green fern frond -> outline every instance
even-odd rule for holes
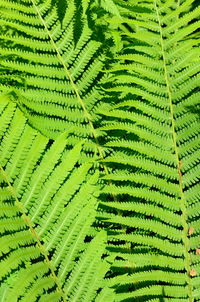
[[[106,11],[115,16],[120,17],[121,17],[120,12],[120,8],[115,1],[111,0],[97,0],[99,1],[99,5]]]
[[[0,119],[0,230],[1,234],[0,247],[0,299],[6,302],[55,301],[105,302],[123,301],[154,302],[196,302],[200,301],[200,253],[199,238],[200,230],[199,181],[200,135],[199,120],[199,19],[200,7],[197,0],[94,0],[22,0],[0,0],[1,22],[0,45],[1,50]]]
[[[108,110],[102,109],[101,113],[106,115],[104,126],[100,128],[111,136],[106,146],[116,151],[104,160],[115,168],[110,175],[103,177],[105,181],[113,183],[102,190],[102,194],[108,196],[108,201],[103,201],[101,206],[108,211],[99,213],[99,218],[106,226],[110,226],[109,239],[111,252],[115,253],[116,259],[112,267],[114,272],[120,274],[110,279],[110,285],[116,288],[116,301],[157,301],[161,299],[168,301],[199,301],[199,257],[198,253],[199,223],[199,118],[193,107],[199,103],[198,85],[199,81],[199,39],[195,34],[199,25],[199,19],[200,7],[192,8],[193,1],[136,1],[139,8],[146,8],[142,13],[134,8],[121,20],[115,19],[118,24],[124,22],[129,26],[129,30],[120,32],[125,45],[123,52],[116,57],[117,61],[109,70],[111,74],[110,87],[105,89],[110,96],[114,94],[119,96],[115,105]],[[119,197],[119,201],[113,200],[111,194]]]
[[[95,143],[91,141],[91,138],[98,137],[99,133],[95,133],[94,126],[98,119],[96,112],[102,97],[99,87],[102,78],[103,60],[103,56],[102,43],[93,39],[91,29],[89,28],[86,16],[82,18],[83,14],[86,9],[86,2],[81,2],[83,7],[81,16],[77,16],[77,12],[78,6],[77,1],[68,1],[65,14],[60,22],[60,1],[55,5],[51,0],[39,1],[32,0],[20,2],[3,0],[1,2],[1,65],[3,69],[3,78],[0,88],[4,93],[13,91],[13,86],[15,86],[14,90],[17,97],[16,101],[32,126],[40,131],[46,136],[50,138],[55,139],[59,134],[73,126],[74,128],[74,133],[68,141],[69,144],[74,145],[82,138],[87,138],[91,142],[85,145],[88,151],[94,151]],[[81,34],[76,42],[74,38],[74,28],[76,25],[76,20],[81,18],[83,21],[79,27]]]
[[[93,301],[97,289],[99,285],[102,280],[102,276],[104,276],[108,269],[108,264],[101,261],[101,257],[104,251],[105,247],[106,234],[102,231],[92,240],[90,244],[86,250],[82,255],[79,261],[76,265],[74,269],[65,286],[65,290],[68,294],[68,301]],[[85,279],[81,278],[84,273]]]
[[[2,96],[0,101],[1,115],[3,122],[0,126],[1,178],[0,177],[1,191],[0,208],[1,222],[0,226],[1,232],[1,262],[0,275],[1,281],[6,287],[6,301],[14,301],[18,298],[22,301],[35,301],[40,297],[45,301],[68,301],[68,297],[80,302],[84,294],[84,301],[91,301],[102,287],[101,282],[108,269],[108,263],[101,259],[105,249],[105,234],[101,233],[91,240],[89,234],[95,219],[95,213],[99,188],[97,184],[98,178],[98,171],[94,173],[92,169],[92,162],[88,162],[82,165],[78,164],[83,143],[81,142],[70,150],[67,149],[67,135],[66,131],[53,142],[31,128],[18,106],[6,97]],[[76,284],[81,284],[83,290],[78,289]]]

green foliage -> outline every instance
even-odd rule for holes
[[[9,101],[6,97],[1,97],[1,104],[2,114],[1,133],[1,172],[0,176],[1,188],[1,259],[0,278],[6,282],[7,286],[6,301],[33,301],[42,295],[42,301],[60,301],[61,296],[64,302],[70,297],[70,301],[81,301],[84,296],[94,298],[99,287],[99,283],[94,281],[104,276],[108,267],[101,259],[105,246],[105,233],[98,233],[93,240],[87,238],[95,218],[95,210],[97,206],[97,186],[98,174],[91,171],[92,163],[88,162],[82,165],[77,165],[83,143],[83,141],[70,150],[66,150],[67,140],[65,132],[53,142],[48,139],[30,127],[22,112],[18,109],[14,103]],[[94,274],[97,269],[99,274]]]
[[[85,13],[87,9],[86,2],[76,1],[71,1],[67,2],[67,8],[65,2],[58,0],[54,6],[51,0],[45,1],[27,1],[11,2],[6,0],[2,0],[0,4],[1,8],[2,28],[0,37],[1,41],[1,61],[2,69],[7,71],[5,75],[3,72],[3,78],[0,88],[4,93],[14,89],[18,97],[19,104],[32,126],[40,131],[49,138],[55,139],[59,134],[73,126],[74,132],[68,143],[72,145],[76,144],[81,138],[86,138],[90,141],[87,145],[87,151],[94,151],[94,143],[91,141],[94,136],[98,136],[93,129],[93,124],[98,122],[96,111],[102,97],[98,87],[102,77],[101,69],[103,68],[103,53],[102,42],[97,41],[92,38],[92,32],[87,23],[87,19]],[[65,16],[61,13],[66,7]]]
[[[113,302],[117,301],[160,302],[200,302],[200,271],[199,220],[200,216],[199,121],[199,19],[200,7],[197,0],[94,0],[55,0],[0,0],[1,24],[0,45],[1,49],[0,144],[0,226],[1,233],[0,247],[0,299],[5,302],[25,301]]]
[[[146,8],[146,13],[134,12],[124,19],[117,21],[129,24],[131,31],[122,33],[127,46],[117,57],[117,63],[112,66],[111,71],[113,75],[111,79],[112,87],[107,89],[108,93],[117,93],[119,101],[105,114],[111,119],[101,128],[112,133],[106,146],[115,150],[114,155],[107,157],[103,162],[108,162],[115,166],[115,170],[103,178],[113,185],[104,188],[103,193],[107,195],[111,192],[119,197],[117,201],[104,202],[104,206],[111,207],[111,212],[100,214],[100,218],[116,226],[116,232],[110,232],[110,249],[116,249],[116,241],[121,247],[120,260],[116,260],[113,264],[114,270],[120,272],[125,265],[129,273],[117,276],[110,280],[110,285],[118,287],[116,301],[133,301],[142,297],[146,301],[157,301],[163,297],[163,291],[167,301],[196,301],[200,300],[199,289],[199,271],[200,259],[195,250],[198,246],[199,222],[195,221],[199,216],[199,199],[196,194],[199,190],[199,118],[197,114],[193,114],[189,108],[191,103],[198,104],[199,100],[198,86],[199,82],[199,54],[198,41],[194,34],[199,26],[198,16],[200,11],[199,7],[188,12],[188,4],[170,1],[165,5],[160,1],[149,1],[141,6]],[[142,258],[138,261],[138,252]]]

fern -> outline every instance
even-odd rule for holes
[[[0,42],[1,52],[0,139],[0,229],[1,233],[0,252],[0,297],[3,302],[28,301],[110,302],[121,301],[180,301],[195,302],[200,301],[199,282],[200,267],[199,226],[199,88],[199,6],[196,0],[105,0],[85,1],[67,0],[1,0],[1,27]]]
[[[127,32],[122,31],[122,38],[127,45],[122,53],[117,56],[117,61],[112,67],[111,88],[106,89],[110,96],[114,93],[119,95],[119,101],[106,112],[102,111],[110,120],[101,128],[112,134],[111,139],[106,146],[114,149],[115,153],[104,160],[116,167],[112,174],[105,176],[104,179],[113,183],[102,191],[107,195],[113,194],[119,196],[119,201],[111,201],[103,202],[102,206],[107,208],[108,214],[100,213],[100,219],[115,226],[115,231],[110,231],[110,250],[117,256],[112,269],[121,274],[110,280],[109,286],[118,288],[115,301],[160,301],[162,297],[169,301],[199,301],[199,254],[196,250],[198,246],[199,229],[198,225],[199,211],[199,117],[190,111],[190,106],[199,104],[198,84],[199,80],[199,41],[194,34],[199,26],[199,7],[187,12],[193,1],[183,1],[178,4],[174,1],[138,1],[141,11],[132,6],[132,13],[120,20],[114,19],[119,23],[123,22],[129,24],[131,29]],[[121,245],[121,252],[117,251]]]
[[[100,280],[106,273],[108,266],[101,259],[105,246],[105,234],[99,234],[90,243],[90,239],[85,242],[95,218],[95,210],[97,206],[97,186],[98,174],[90,172],[92,167],[92,162],[77,166],[83,142],[66,151],[67,141],[65,132],[53,142],[48,139],[30,127],[22,112],[6,97],[1,97],[2,118],[1,129],[1,176],[0,180],[1,184],[1,279],[7,286],[6,301],[14,301],[18,299],[22,301],[33,301],[42,295],[42,301],[67,301],[70,296],[70,301],[82,301],[84,295],[93,298],[99,288]],[[98,275],[94,274],[96,269],[100,270]],[[92,279],[98,281],[92,283]],[[77,290],[77,283],[80,287]]]
[[[70,1],[66,3],[58,1],[57,5],[53,5],[52,0],[44,1],[12,1],[2,0],[1,3],[1,63],[3,72],[3,80],[0,88],[4,93],[13,91],[13,84],[15,87],[14,91],[17,96],[17,101],[28,119],[30,124],[48,137],[54,139],[65,130],[73,126],[74,133],[69,140],[69,144],[73,145],[83,138],[89,139],[86,149],[94,151],[95,145],[90,139],[99,135],[94,130],[94,124],[98,119],[95,112],[100,103],[102,97],[98,87],[102,77],[103,59],[102,43],[93,39],[91,29],[89,28],[86,16],[87,2],[80,3],[82,8],[81,15],[77,12],[77,1]],[[67,8],[63,16],[61,15],[62,5]],[[77,26],[79,27],[80,37],[76,37],[77,31]]]

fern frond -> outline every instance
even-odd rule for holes
[[[95,297],[95,293],[98,288],[99,283],[106,272],[109,266],[101,261],[101,257],[104,251],[105,247],[106,234],[102,231],[92,240],[90,244],[86,250],[82,255],[79,261],[76,265],[73,272],[69,278],[65,286],[65,290],[68,294],[68,301],[93,301],[94,297]],[[81,278],[84,273],[85,279]]]
[[[115,18],[117,24],[126,23],[130,30],[120,32],[125,45],[123,52],[116,57],[117,62],[113,64],[108,72],[111,73],[110,87],[105,89],[109,95],[119,95],[118,99],[113,107],[101,111],[107,118],[100,130],[107,131],[109,139],[107,145],[115,152],[104,160],[115,168],[111,174],[103,177],[105,181],[113,183],[101,191],[105,196],[102,205],[103,211],[99,213],[99,220],[109,227],[110,252],[117,256],[112,268],[117,275],[110,279],[110,286],[115,287],[116,301],[166,301],[199,301],[199,269],[198,245],[199,231],[199,133],[199,118],[195,106],[199,104],[198,96],[199,70],[199,38],[196,31],[199,26],[199,19],[200,7],[192,8],[193,1],[156,1],[136,1],[141,10],[137,11],[132,2],[132,10],[122,16],[122,20]],[[119,201],[113,199],[112,195],[118,196]]]
[[[83,143],[81,142],[68,151],[67,133],[65,132],[57,138],[54,142],[46,138],[31,127],[17,105],[2,95],[0,102],[0,106],[2,110],[3,126],[0,131],[1,135],[0,147],[1,159],[1,196],[0,200],[1,220],[0,226],[1,234],[1,263],[0,274],[1,282],[7,286],[5,301],[14,301],[18,298],[22,301],[35,301],[42,296],[43,301],[67,301],[69,296],[77,297],[82,294],[76,286],[70,285],[69,291],[67,285],[77,279],[84,289],[85,301],[89,302],[102,287],[101,283],[108,268],[108,263],[101,259],[105,248],[105,234],[99,234],[91,240],[89,236],[91,228],[94,222],[99,188],[97,184],[98,178],[98,172],[94,173],[92,169],[92,162],[88,162],[82,165],[78,164]],[[84,270],[87,265],[89,270]],[[80,272],[76,276],[76,271]]]
[[[91,141],[86,146],[87,151],[94,151],[95,143],[90,140],[100,134],[94,131],[94,124],[98,119],[96,112],[102,98],[102,94],[98,87],[102,77],[103,59],[102,43],[93,39],[92,32],[88,25],[87,18],[84,14],[86,2],[83,2],[82,16],[77,16],[78,5],[76,1],[70,1],[67,5],[66,10],[61,23],[59,13],[60,9],[59,2],[56,6],[51,0],[39,1],[32,0],[19,3],[14,1],[1,0],[1,65],[4,70],[3,75],[3,80],[0,86],[1,91],[5,93],[13,91],[13,83],[16,84],[14,90],[17,96],[16,100],[32,126],[40,131],[49,138],[55,139],[59,134],[73,126],[74,126],[74,134],[68,141],[69,144],[73,145],[79,142],[80,138],[86,138]],[[74,32],[77,18],[82,18],[81,34],[76,43],[74,37]]]

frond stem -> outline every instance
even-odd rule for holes
[[[187,221],[187,210],[183,188],[182,170],[181,172],[182,167],[178,149],[177,140],[177,136],[175,126],[175,122],[173,105],[172,96],[172,91],[170,85],[170,81],[168,73],[164,45],[164,40],[162,30],[162,26],[158,9],[157,2],[156,0],[154,2],[154,4],[156,13],[159,25],[160,31],[160,39],[161,49],[163,60],[164,70],[164,74],[166,85],[169,103],[171,120],[172,134],[176,163],[179,182],[180,196],[180,206],[182,214],[183,234],[183,238],[182,238],[184,246],[185,270],[186,268],[187,276],[187,280],[189,292],[188,300],[189,302],[193,302],[194,300],[192,292],[192,285],[190,275],[191,257],[189,252],[190,248],[189,240],[188,235],[189,227]]]

